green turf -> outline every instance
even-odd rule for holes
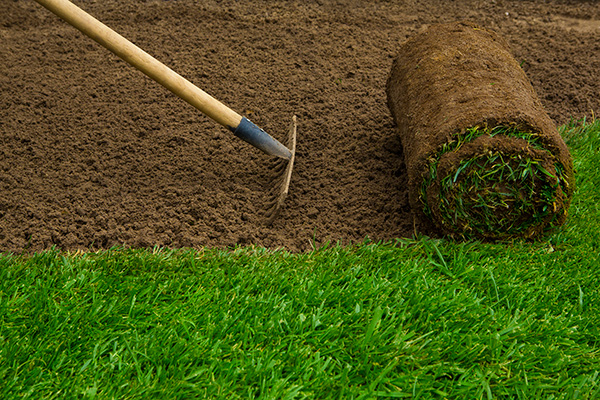
[[[487,126],[475,126],[457,134],[427,161],[429,173],[421,185],[419,199],[423,206],[423,213],[432,220],[443,225],[447,231],[463,238],[504,239],[515,237],[532,237],[551,230],[564,221],[566,210],[562,204],[568,203],[566,187],[568,183],[564,173],[564,166],[560,163],[544,165],[541,159],[523,154],[492,151],[462,160],[451,173],[443,177],[438,177],[438,165],[445,154],[458,151],[466,144],[482,136],[523,139],[531,149],[551,155],[542,143],[539,134],[528,131],[526,127],[500,125],[491,127]],[[434,201],[429,200],[431,190],[438,191]],[[435,217],[432,208],[439,209],[439,218]]]
[[[571,217],[563,228],[548,239],[534,244],[518,242],[503,244],[456,243],[425,238],[387,243],[366,242],[355,246],[329,246],[304,255],[253,248],[196,251],[186,250],[112,250],[99,253],[68,254],[52,251],[29,256],[0,255],[0,399],[77,399],[251,399],[364,399],[377,398],[452,399],[600,399],[600,213],[598,207],[600,180],[600,121],[581,129],[574,125],[562,129],[575,156],[578,185],[571,207]]]

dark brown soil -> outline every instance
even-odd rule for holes
[[[431,24],[465,19],[496,31],[508,41],[512,53],[522,65],[551,118],[559,125],[600,112],[600,3],[593,1],[404,1],[189,1],[77,1],[79,5],[202,88],[274,135],[283,139],[293,113],[299,116],[298,154],[289,197],[279,219],[270,227],[263,226],[259,216],[268,182],[270,159],[237,138],[30,0],[2,0],[0,19],[0,251],[38,251],[54,246],[67,250],[106,248],[114,245],[183,247],[257,245],[303,252],[328,241],[347,243],[365,239],[385,240],[414,234],[402,148],[386,105],[385,82],[401,42]]]
[[[548,116],[527,77],[511,53],[507,43],[494,32],[472,23],[457,22],[432,25],[424,32],[413,37],[402,45],[392,67],[386,90],[389,107],[403,145],[407,171],[410,204],[419,221],[431,222],[431,231],[490,239],[517,237],[534,238],[552,226],[564,223],[575,183],[571,156],[555,125]],[[556,176],[534,177],[537,182],[544,180],[555,194],[552,198],[526,204],[499,188],[511,201],[499,207],[494,219],[503,221],[503,228],[522,226],[509,233],[498,226],[482,220],[481,204],[466,212],[474,212],[469,221],[448,223],[442,214],[457,215],[457,209],[453,208],[445,213],[441,211],[441,180],[448,176],[454,176],[454,191],[466,177],[467,173],[457,170],[464,161],[483,157],[492,151],[499,151],[505,158],[537,160],[549,171],[556,171],[559,164],[565,181],[558,185]],[[524,140],[502,135],[483,135],[451,151],[439,155],[443,145],[457,142],[456,137],[471,128],[484,126],[490,129],[497,127],[517,127],[522,132],[534,133],[544,149],[535,149]],[[480,178],[481,190],[473,189],[461,194],[449,204],[463,203],[469,198],[487,198],[488,202],[500,194]],[[532,218],[543,206],[552,209],[542,218]],[[431,178],[431,168],[437,169],[435,180]],[[474,231],[473,223],[487,228]],[[524,186],[518,189],[519,197],[524,196]],[[424,182],[429,182],[425,188],[426,195],[422,194]],[[538,219],[537,223],[529,224],[523,223]],[[425,203],[427,207],[429,216],[423,211]],[[540,194],[540,187],[533,191]],[[527,187],[533,182],[527,179]]]

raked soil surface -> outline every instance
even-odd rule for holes
[[[302,1],[128,0],[76,1],[79,6],[218,99],[283,141],[293,114],[298,115],[298,151],[288,199],[273,225],[266,226],[262,215],[272,175],[272,159],[253,148],[31,0],[0,0],[0,251],[22,253],[55,247],[70,251],[107,248],[117,245],[136,247],[228,247],[251,244],[304,252],[329,241],[344,243],[411,237],[416,229],[408,202],[403,150],[386,103],[385,86],[392,62],[402,42],[434,22],[469,21],[494,30],[506,39],[555,124],[600,114],[600,2],[579,0],[513,1],[498,0],[416,1]]]

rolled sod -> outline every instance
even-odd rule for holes
[[[525,73],[510,52],[507,43],[496,33],[468,23],[433,25],[403,44],[393,64],[387,84],[388,104],[402,141],[409,180],[409,200],[414,212],[427,229],[454,237],[496,240],[520,237],[534,238],[565,222],[574,186],[573,163],[567,147],[542,105]]]

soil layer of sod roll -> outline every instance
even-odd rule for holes
[[[433,26],[403,44],[393,64],[387,85],[388,104],[402,141],[409,180],[409,197],[411,206],[419,219],[433,232],[468,238],[492,240],[521,237],[533,238],[564,222],[574,187],[573,165],[568,149],[552,121],[543,108],[528,79],[503,39],[493,32],[468,23],[454,23]]]

